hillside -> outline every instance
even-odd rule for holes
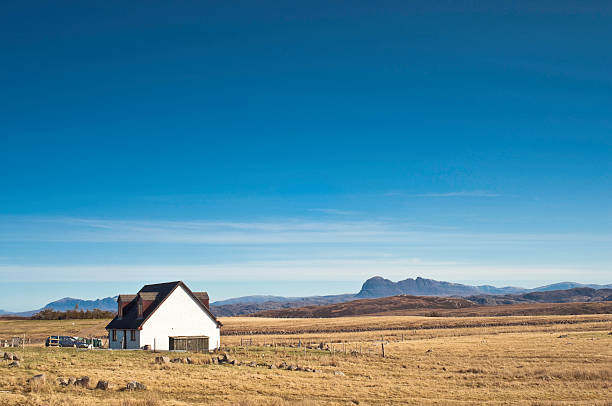
[[[575,288],[563,290],[559,290],[532,292],[522,294],[506,295],[478,295],[465,297],[471,301],[483,305],[499,305],[525,303],[562,303],[585,302],[601,302],[612,301],[612,289],[596,289],[595,288]]]
[[[426,296],[418,296],[400,295],[390,297],[371,299],[361,299],[348,302],[322,306],[309,306],[298,308],[278,310],[263,311],[252,316],[259,317],[305,318],[324,318],[378,314],[393,311],[412,309],[456,309],[477,306],[476,304],[467,300],[458,298],[450,298]]]

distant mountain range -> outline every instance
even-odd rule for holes
[[[113,297],[109,297],[101,299],[91,300],[78,299],[67,297],[51,302],[39,309],[21,312],[9,312],[0,310],[0,315],[8,315],[28,317],[42,310],[48,309],[52,309],[56,311],[61,311],[72,310],[76,307],[81,310],[92,310],[96,309],[108,311],[117,311],[117,296]]]
[[[558,314],[599,314],[612,312],[612,289],[572,288],[574,289],[533,292],[520,294],[471,296],[464,298],[454,297],[399,295],[387,297],[359,299],[335,304],[263,311],[250,315],[257,317],[297,318],[328,318],[350,316],[363,316],[367,315],[388,316],[398,315],[461,316],[539,315]]]
[[[515,287],[498,287],[487,285],[476,286],[440,281],[418,277],[414,279],[410,278],[396,282],[377,276],[366,280],[359,292],[355,294],[346,294],[321,296],[292,297],[260,295],[237,297],[211,303],[211,311],[218,316],[235,316],[255,313],[268,310],[298,308],[308,306],[330,305],[358,299],[387,297],[401,295],[426,296],[447,296],[464,297],[479,303],[484,302],[517,303],[525,300],[511,296],[535,292],[542,292],[573,289],[575,288],[612,289],[612,284],[605,285],[587,284],[572,282],[562,282],[530,289]],[[109,311],[116,311],[116,296],[101,299],[89,300],[70,298],[64,298],[50,303],[40,309],[15,313],[0,310],[0,315],[30,316],[44,309],[51,309],[62,311],[74,309],[77,304],[80,310],[90,310],[97,309]]]
[[[356,296],[359,298],[374,298],[391,296],[403,294],[419,296],[467,296],[483,294],[491,295],[506,294],[514,294],[558,290],[563,290],[586,287],[594,289],[601,289],[612,288],[612,284],[606,285],[584,284],[573,282],[564,282],[528,289],[517,287],[503,287],[499,288],[488,285],[475,286],[439,281],[417,277],[416,279],[407,279],[397,282],[393,282],[378,276],[369,279],[364,283],[361,290]]]

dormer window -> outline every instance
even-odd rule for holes
[[[143,304],[142,299],[139,299],[138,302],[138,317],[141,318],[143,317]]]

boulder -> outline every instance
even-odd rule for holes
[[[103,390],[107,390],[109,386],[109,382],[105,380],[99,380],[96,385],[95,389]]]
[[[170,362],[170,361],[169,357],[163,356],[157,356],[155,359],[155,363],[162,364],[166,364]]]
[[[138,390],[146,390],[146,386],[145,385],[141,383],[136,381],[132,381],[127,384],[125,389],[129,391]]]
[[[8,366],[12,368],[15,367],[20,367],[20,365],[19,361],[12,361]]]
[[[40,374],[32,376],[28,381],[28,382],[36,384],[39,384],[46,383],[46,376],[43,372],[43,374]]]
[[[87,376],[83,376],[83,377],[76,379],[74,383],[74,386],[79,386],[85,388],[89,388],[90,380],[91,379]]]

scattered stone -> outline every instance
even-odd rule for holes
[[[34,384],[42,383],[46,383],[46,376],[43,372],[43,374],[40,374],[32,376],[28,381],[29,383]]]
[[[567,334],[561,334],[563,335],[559,335],[558,338],[566,338],[570,336]]]
[[[13,354],[9,352],[5,352],[3,356],[3,359],[6,360],[13,360]]]
[[[8,366],[12,368],[13,367],[20,367],[20,365],[19,361],[12,361]]]
[[[294,371],[298,370],[298,367],[294,365],[289,365],[287,368],[287,370]]]
[[[87,376],[83,376],[83,377],[76,379],[74,383],[74,386],[79,386],[85,388],[89,388],[90,380],[91,379]]]
[[[75,377],[69,377],[67,384],[70,386],[74,385],[77,380]]]
[[[146,390],[146,386],[143,384],[136,381],[132,381],[127,384],[125,389],[129,391],[138,390]]]
[[[20,358],[17,354],[13,354],[12,357],[13,360],[16,361],[20,361],[22,360],[21,357]]]
[[[278,365],[279,370],[280,369],[287,369],[288,366],[286,362],[284,361],[282,362]]]
[[[433,348],[432,350],[431,348],[427,350],[426,353],[432,353],[433,352]]]
[[[345,376],[345,374],[341,371],[334,371],[334,375],[337,376]]]
[[[183,363],[183,359],[181,358],[175,358],[169,361],[172,363]]]
[[[192,360],[190,357],[186,357],[188,358],[185,358],[185,362],[188,364],[194,364],[193,358]]]
[[[270,369],[276,369],[277,367],[273,364],[269,364],[268,367]]]
[[[170,362],[170,361],[169,357],[163,356],[158,356],[155,358],[155,362],[159,364],[166,364]]]
[[[68,381],[64,378],[60,377],[56,379],[57,383],[61,386],[66,386],[68,385]]]
[[[109,386],[109,382],[105,380],[99,380],[95,388],[96,389],[103,390],[107,390]]]
[[[316,369],[314,369],[313,372],[316,373],[320,373],[323,371]]]
[[[247,366],[252,367],[257,367],[257,363],[253,361],[249,363],[248,362]]]
[[[212,364],[216,364],[215,365],[219,363],[218,358],[214,357],[211,360]]]

